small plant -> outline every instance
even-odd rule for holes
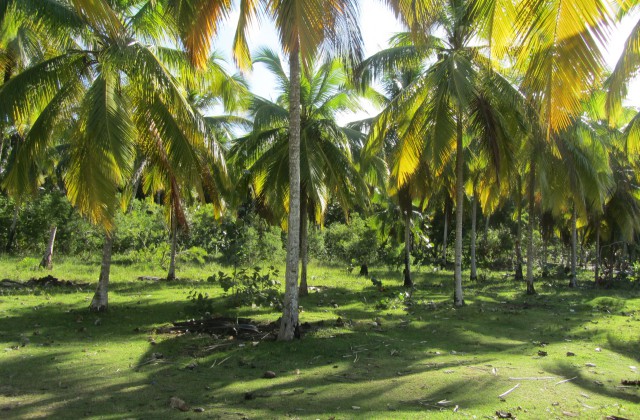
[[[213,312],[213,303],[208,293],[203,293],[195,289],[188,292],[187,298],[191,303],[190,312],[193,313],[202,315]]]
[[[276,279],[280,272],[272,265],[264,274],[259,266],[252,269],[242,269],[234,273],[233,277],[221,271],[209,277],[207,281],[212,282],[219,283],[225,292],[229,294],[231,306],[268,306],[277,308],[281,308],[281,302],[279,289],[281,284]]]
[[[207,251],[200,247],[194,246],[180,252],[177,257],[181,262],[190,263],[196,263],[202,265],[206,262],[208,255]]]
[[[29,270],[33,271],[37,271],[39,268],[39,262],[40,262],[37,258],[26,257],[16,264],[17,269],[23,271]]]

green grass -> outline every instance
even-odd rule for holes
[[[92,314],[87,310],[100,264],[70,259],[58,263],[51,274],[61,279],[93,283],[84,290],[42,289],[5,292],[0,297],[0,414],[2,418],[260,418],[394,418],[492,418],[499,409],[523,419],[562,418],[573,414],[590,420],[610,415],[640,419],[640,389],[621,387],[621,380],[640,380],[640,289],[615,290],[567,289],[565,279],[537,282],[538,296],[524,296],[524,285],[505,280],[502,273],[494,273],[483,283],[465,283],[465,308],[452,308],[451,272],[417,271],[416,288],[410,301],[404,299],[400,273],[372,269],[372,274],[383,281],[386,291],[380,293],[369,281],[337,268],[311,266],[309,285],[327,287],[302,300],[301,322],[324,320],[325,327],[289,343],[265,341],[255,343],[192,335],[159,334],[157,328],[192,316],[186,295],[193,289],[210,292],[216,315],[248,316],[261,321],[275,320],[280,314],[265,308],[227,308],[220,289],[203,280],[220,267],[189,267],[178,273],[184,279],[171,284],[137,281],[139,275],[164,276],[164,270],[139,266],[113,267],[109,314]],[[23,280],[49,273],[32,269],[28,261],[0,258],[0,277]],[[203,413],[181,412],[168,406],[174,395],[193,407],[205,408]],[[263,379],[266,370],[276,371],[276,379]],[[149,363],[153,353],[162,353],[165,358]],[[497,396],[519,384],[516,389],[501,400]],[[335,324],[339,316],[347,323],[341,327]],[[247,392],[254,393],[255,399],[244,399]],[[538,356],[540,349],[549,353],[546,357]],[[194,369],[185,368],[192,362],[198,363]]]

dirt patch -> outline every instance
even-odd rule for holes
[[[17,289],[37,287],[41,287],[45,288],[54,287],[80,288],[87,287],[91,284],[87,283],[77,283],[66,280],[60,280],[48,274],[47,276],[39,278],[33,278],[25,282],[21,282],[8,279],[4,279],[0,281],[0,288],[7,289]]]
[[[258,323],[250,319],[246,318],[216,317],[173,322],[171,326],[162,327],[157,331],[160,333],[186,333],[207,334],[218,337],[232,336],[237,339],[248,341],[259,341],[272,339],[276,338],[280,325],[279,321],[268,323]],[[302,335],[311,331],[321,328],[325,325],[324,321],[319,321],[314,323],[305,322],[298,327],[298,334]]]

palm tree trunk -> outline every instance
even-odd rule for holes
[[[7,238],[7,242],[4,250],[8,253],[12,251],[13,245],[17,231],[17,225],[20,207],[19,203],[16,201],[13,214],[12,222],[10,226]]]
[[[300,107],[300,73],[299,40],[296,40],[290,54],[290,108],[289,141],[289,178],[290,186],[287,245],[287,250],[285,284],[285,291],[280,329],[278,335],[278,340],[290,341],[297,335],[298,325],[298,280],[299,258],[300,198],[300,126],[301,122]]]
[[[546,277],[549,275],[548,268],[548,248],[547,241],[543,236],[542,243],[542,277]]]
[[[54,245],[55,238],[57,230],[57,226],[52,226],[50,231],[49,240],[44,254],[42,259],[40,263],[40,267],[45,268],[51,270],[52,268],[52,261]]]
[[[599,220],[595,223],[597,224],[596,229],[596,235],[595,254],[596,252],[595,259],[595,265],[594,270],[595,284],[598,285],[600,284],[600,273],[599,275],[600,267],[600,222]]]
[[[476,252],[476,234],[477,212],[477,196],[474,188],[474,192],[472,200],[471,231],[470,257],[471,258],[470,265],[470,280],[475,281],[477,280]]]
[[[534,260],[534,228],[535,218],[534,214],[535,210],[535,161],[532,159],[530,170],[528,205],[529,206],[528,213],[529,211],[528,232],[527,257],[527,273],[526,280],[527,286],[526,295],[535,295],[533,270]]]
[[[108,310],[108,289],[110,274],[111,259],[114,239],[115,237],[115,232],[105,233],[105,239],[103,247],[102,259],[100,275],[97,288],[89,307],[90,311],[97,312],[102,312]]]
[[[454,302],[454,306],[464,306],[462,286],[462,269],[463,215],[464,185],[463,184],[464,169],[463,132],[462,113],[458,111],[456,150],[456,224],[455,251],[454,280],[455,285]]]
[[[574,204],[572,212],[571,227],[571,271],[570,278],[569,287],[576,287],[577,285],[576,273],[577,253],[577,212]]]
[[[405,213],[405,230],[404,234],[405,250],[405,254],[404,259],[405,267],[403,272],[404,278],[404,287],[413,287],[413,283],[411,277],[411,212],[410,210]]]
[[[517,185],[518,190],[517,195],[517,226],[515,244],[515,255],[516,259],[515,264],[515,277],[514,275],[516,281],[523,281],[522,258],[521,242],[522,240],[522,206],[521,185],[521,181],[520,176],[518,176]]]
[[[307,296],[308,294],[307,274],[308,258],[308,219],[306,206],[304,203],[301,207],[300,232],[300,250],[301,268],[299,292],[299,296]]]
[[[115,229],[110,233],[105,233],[105,241],[103,247],[101,269],[100,275],[97,288],[89,308],[92,311],[97,312],[106,311],[108,308],[108,286],[110,278],[111,255],[112,257],[113,244],[115,240]],[[146,160],[144,160],[136,172],[135,172],[132,180],[133,184],[134,198],[141,179],[143,170],[146,165]],[[131,212],[133,197],[127,208],[126,213]]]
[[[170,261],[167,278],[167,281],[173,281],[176,279],[175,272],[175,263],[177,248],[177,219],[175,214],[172,209],[171,218],[171,242],[170,257]]]
[[[447,262],[447,248],[448,230],[449,218],[449,214],[448,197],[445,201],[444,220],[444,233],[443,237],[442,260],[442,266],[446,268]]]

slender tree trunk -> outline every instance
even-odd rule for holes
[[[515,244],[515,255],[516,259],[515,264],[515,281],[523,281],[523,275],[522,264],[523,266],[522,257],[521,243],[522,239],[522,205],[521,184],[521,180],[519,175],[517,185],[518,189],[517,196],[517,224]]]
[[[487,214],[485,217],[485,222],[483,234],[485,245],[488,239],[488,232],[490,224],[490,214]]]
[[[299,321],[298,312],[298,281],[299,259],[300,199],[300,126],[301,122],[300,107],[300,73],[299,40],[296,40],[290,54],[290,90],[289,161],[289,205],[287,247],[285,291],[280,329],[278,335],[278,340],[292,340],[297,334]]]
[[[4,145],[6,141],[8,141],[5,137],[1,137],[0,140],[0,173],[4,173],[3,157]]]
[[[464,180],[464,169],[463,130],[462,113],[458,111],[456,150],[456,222],[455,253],[454,278],[455,287],[454,298],[454,306],[464,306],[464,301],[462,287],[462,260],[463,224]]]
[[[89,307],[90,311],[97,312],[102,312],[108,310],[108,289],[110,274],[111,259],[114,239],[115,237],[115,232],[105,233],[105,239],[103,247],[101,269],[97,288]]]
[[[408,288],[413,287],[413,284],[411,276],[411,210],[408,210],[405,214],[405,229],[404,236],[405,248],[404,263],[405,267],[403,272],[404,282],[404,287]]]
[[[114,230],[110,233],[105,232],[105,238],[103,246],[101,269],[97,288],[89,308],[91,311],[98,312],[106,311],[108,308],[108,288],[110,277],[110,271],[113,246],[115,240],[116,230]],[[143,170],[146,165],[146,160],[142,161],[138,170],[134,173],[133,180],[133,196],[126,210],[126,214],[130,212],[132,208],[132,202],[142,177]]]
[[[44,254],[42,259],[39,266],[50,270],[53,268],[52,263],[54,244],[56,234],[57,230],[57,226],[52,226],[50,230],[49,240]]]
[[[448,200],[447,198],[445,203],[444,218],[444,234],[443,239],[442,260],[442,264],[445,268],[447,264],[447,250],[449,219],[449,209]]]
[[[301,270],[300,277],[299,296],[307,296],[308,294],[307,274],[308,258],[308,219],[306,203],[303,203],[300,210],[301,211],[300,228],[300,248]]]
[[[7,238],[7,242],[4,250],[8,253],[12,251],[13,245],[17,231],[17,225],[20,208],[19,202],[16,202],[14,208],[12,222],[10,226]]]
[[[171,218],[171,239],[170,258],[170,262],[167,277],[167,281],[172,281],[176,280],[175,271],[175,263],[177,248],[177,219],[175,214],[172,209]]]
[[[548,268],[548,246],[547,241],[543,236],[542,245],[542,277],[546,277],[549,275]]]
[[[533,270],[534,262],[534,234],[535,212],[535,162],[532,158],[531,162],[528,197],[528,210],[529,214],[528,229],[527,260],[527,273],[526,280],[527,286],[526,295],[535,295]]]
[[[570,278],[569,287],[576,287],[577,285],[576,271],[577,255],[577,212],[574,204],[572,212],[571,227],[571,271]]]
[[[471,233],[470,256],[471,259],[470,264],[470,280],[475,281],[477,280],[476,252],[476,234],[477,212],[477,196],[474,188],[473,196],[472,200],[471,229]]]
[[[597,221],[596,231],[595,258],[594,276],[595,284],[598,285],[600,284],[600,273],[599,275],[600,267],[600,220]]]

